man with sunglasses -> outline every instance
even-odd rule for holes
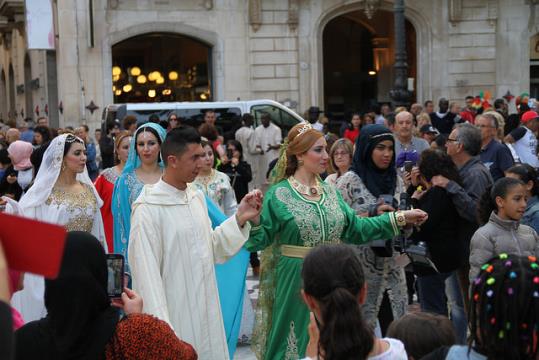
[[[456,124],[449,135],[446,144],[447,152],[459,170],[461,184],[439,175],[432,177],[432,186],[439,186],[447,190],[458,213],[463,220],[459,227],[459,239],[464,246],[462,250],[469,259],[469,244],[472,236],[479,226],[477,219],[477,204],[482,195],[493,182],[490,172],[481,161],[479,156],[481,149],[482,140],[481,131],[469,123]],[[466,302],[469,285],[468,275],[469,269],[469,263],[457,270],[462,293]]]

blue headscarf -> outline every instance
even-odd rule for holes
[[[131,172],[141,166],[141,161],[136,150],[136,140],[137,136],[147,128],[151,128],[156,131],[159,136],[159,141],[161,145],[164,141],[166,136],[166,130],[158,124],[152,123],[147,123],[138,127],[134,135],[131,140],[128,158],[126,163],[123,169],[122,174]],[[163,169],[164,165],[160,157],[159,164]]]
[[[372,159],[372,153],[377,144],[383,141],[388,140],[392,141],[394,150],[395,141],[392,133],[385,126],[375,124],[365,126],[361,130],[361,134],[356,140],[355,150],[353,158],[352,169],[361,179],[371,194],[377,198],[382,194],[394,194],[396,187],[397,175],[395,165],[395,151],[393,155],[390,165],[387,169],[379,169],[374,163]]]
[[[159,124],[151,123],[146,123],[138,128],[131,140],[128,159],[119,178],[115,181],[111,207],[114,223],[113,229],[114,235],[114,253],[124,254],[126,266],[128,262],[127,252],[130,228],[131,206],[138,196],[145,185],[136,178],[135,170],[141,166],[141,161],[136,149],[136,142],[137,136],[148,128],[155,130],[159,136],[159,141],[161,145],[166,137],[166,131]],[[161,158],[158,164],[162,170],[164,165]]]

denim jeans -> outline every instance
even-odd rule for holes
[[[417,281],[421,310],[446,316],[450,313],[452,322],[456,332],[458,344],[465,344],[467,335],[467,322],[461,290],[455,272],[449,272],[430,275],[418,276]]]

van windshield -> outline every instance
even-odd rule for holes
[[[197,128],[204,122],[204,113],[210,109],[191,108],[189,109],[151,110],[127,110],[126,115],[133,115],[137,117],[137,123],[140,124],[147,122],[152,114],[159,116],[159,120],[167,120],[169,116],[173,113],[178,117],[182,125],[188,125]],[[228,107],[226,108],[219,108],[213,109],[216,116],[216,126],[219,132],[224,136],[225,140],[233,139],[235,131],[241,127],[241,108]]]

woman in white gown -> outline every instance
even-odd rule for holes
[[[99,240],[106,250],[105,235],[100,210],[102,202],[88,175],[86,168],[86,149],[83,140],[71,134],[63,134],[53,139],[44,154],[41,166],[32,185],[19,203],[19,210],[22,216],[46,222],[65,226],[68,231],[83,231],[91,233]],[[26,274],[24,281],[24,289],[13,296],[12,305],[19,310],[26,322],[40,319],[46,315],[43,298],[44,292],[44,282],[41,276]]]

